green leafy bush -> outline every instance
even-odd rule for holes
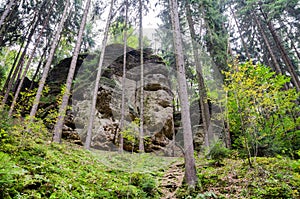
[[[220,164],[222,160],[228,157],[230,153],[230,150],[225,147],[223,142],[219,141],[216,141],[216,142],[212,144],[212,146],[209,150],[209,154],[208,152],[207,157],[209,157],[214,160],[217,161],[218,164]]]
[[[293,157],[300,146],[298,143],[300,142],[299,130],[296,129],[300,124],[299,114],[300,108],[296,103],[300,96],[295,89],[284,89],[285,84],[291,82],[289,77],[282,75],[277,75],[268,67],[261,64],[255,64],[248,62],[243,64],[235,64],[229,67],[229,72],[224,72],[226,79],[224,89],[227,93],[224,97],[224,102],[227,107],[226,115],[229,121],[232,139],[233,143],[232,146],[237,149],[249,159],[254,156],[273,156],[277,154],[284,154]]]

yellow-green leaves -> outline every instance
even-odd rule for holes
[[[300,111],[296,103],[300,95],[293,89],[285,90],[284,87],[291,79],[283,75],[277,75],[268,67],[261,64],[253,64],[250,62],[242,64],[229,66],[230,70],[228,72],[224,72],[225,80],[224,90],[228,93],[227,108],[230,127],[233,137],[237,139],[233,143],[238,147],[242,147],[249,146],[246,151],[247,154],[255,155],[259,154],[266,155],[277,153],[281,153],[285,147],[284,151],[292,155],[297,147],[295,143],[299,136],[297,136],[296,126],[300,124],[296,113]]]

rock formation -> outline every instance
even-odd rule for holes
[[[173,95],[170,80],[170,72],[160,57],[153,55],[150,49],[144,49],[144,114],[145,148],[146,152],[159,152],[170,155],[173,143],[172,141],[174,133],[173,107],[172,103]],[[91,148],[107,150],[116,150],[118,147],[118,137],[120,132],[119,125],[121,109],[121,101],[123,65],[123,45],[113,44],[106,47],[104,66],[102,68],[102,74],[98,91],[97,102],[97,111],[94,124]],[[72,137],[78,133],[83,143],[85,139],[94,82],[96,77],[96,71],[98,60],[98,55],[92,54],[90,55],[80,55],[78,60],[70,105],[72,105],[72,110],[68,111],[65,123],[64,132],[64,137]],[[125,87],[126,91],[125,124],[123,131],[125,139],[124,145],[124,149],[130,151],[136,151],[138,146],[137,138],[138,132],[138,128],[136,120],[139,116],[140,104],[140,51],[129,48],[127,50],[126,80]],[[70,62],[69,58],[64,60],[52,69],[47,80],[51,95],[59,95],[61,87],[65,82],[67,75]],[[130,136],[137,139],[134,141],[125,137]]]

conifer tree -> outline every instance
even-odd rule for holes
[[[77,37],[77,41],[75,47],[69,71],[66,83],[66,88],[64,94],[62,98],[62,102],[60,106],[57,121],[55,125],[54,130],[53,141],[59,143],[61,142],[62,130],[65,116],[67,109],[70,93],[73,79],[76,67],[77,60],[79,53],[83,36],[84,29],[85,27],[88,14],[91,2],[91,0],[87,0],[86,4],[82,19],[80,26],[79,32]]]
[[[186,75],[185,71],[182,42],[181,40],[180,25],[179,21],[177,1],[175,0],[170,0],[169,2],[171,19],[172,19],[173,34],[175,54],[176,60],[177,72],[179,88],[179,94],[181,106],[181,115],[183,128],[184,146],[185,171],[185,175],[186,183],[191,187],[195,187],[197,180],[195,164],[194,153],[193,140],[191,123],[189,105],[187,89],[187,84],[185,75]]]
[[[125,104],[126,82],[126,73],[127,55],[127,36],[128,10],[128,0],[125,0],[125,4],[124,2],[125,7],[125,11],[124,30],[124,41],[123,60],[123,67],[122,86],[122,92],[121,109],[121,113],[120,126],[120,130],[122,131],[124,130],[125,116]],[[119,138],[119,152],[123,152],[123,142],[124,142],[122,133],[120,133]]]
[[[48,58],[45,66],[43,70],[43,74],[41,79],[40,80],[38,89],[36,94],[35,99],[33,103],[33,106],[31,110],[30,115],[32,118],[35,117],[38,107],[42,93],[42,92],[44,88],[45,82],[49,72],[50,68],[54,55],[63,27],[64,24],[66,20],[67,14],[70,4],[70,0],[67,0],[63,13],[62,17],[58,26],[58,28],[56,32],[55,37],[52,43],[49,57]]]
[[[12,8],[15,3],[16,0],[10,0],[10,1],[2,15],[0,19],[0,28],[2,28],[2,24],[3,24],[5,19],[9,13],[11,8]]]
[[[144,152],[144,70],[143,43],[143,22],[142,24],[143,18],[143,5],[142,0],[139,0],[139,40],[140,58],[141,71],[140,84],[140,124],[139,143],[139,150],[140,152]]]
[[[22,87],[23,85],[24,80],[26,76],[30,66],[35,54],[36,50],[38,47],[41,38],[45,28],[49,21],[50,16],[52,15],[51,10],[52,12],[52,8],[54,4],[53,2],[50,6],[51,9],[50,9],[46,19],[44,21],[42,27],[36,40],[35,43],[34,47],[30,55],[29,59],[26,64],[26,66],[22,75],[21,79],[19,83],[13,99],[13,101],[10,107],[9,114],[9,116],[11,116],[17,101],[19,95]],[[20,70],[19,74],[21,74],[22,70]]]
[[[95,84],[92,100],[91,111],[90,111],[87,135],[85,143],[85,147],[86,149],[90,149],[91,142],[92,138],[92,134],[93,124],[95,116],[96,108],[97,97],[100,79],[101,77],[102,64],[103,66],[105,52],[108,36],[110,26],[112,17],[113,11],[114,0],[111,0],[110,9],[106,24],[104,35],[104,38],[102,44],[101,57],[100,55],[99,62],[97,72],[97,74]]]

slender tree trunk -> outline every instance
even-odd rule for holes
[[[3,87],[2,94],[3,96],[4,94],[7,89],[8,85],[13,73],[16,68],[16,65],[19,59],[20,55],[22,51],[22,49],[25,43],[25,40],[24,40],[21,45],[17,54],[14,59],[14,63],[13,63],[8,76]]]
[[[246,55],[249,61],[250,59],[251,61],[251,57],[249,53],[248,48],[244,40],[241,29],[238,22],[235,14],[234,11],[230,5],[229,7],[231,12],[237,27],[238,32],[240,36],[241,41],[246,53]]]
[[[256,15],[256,13],[253,13],[253,17],[258,28],[260,32],[262,37],[263,37],[264,43],[265,43],[267,48],[269,52],[274,65],[275,70],[278,74],[282,74],[282,71],[276,58],[274,54],[268,39],[266,35],[265,34],[264,29],[263,29],[259,20]]]
[[[67,0],[63,13],[62,17],[61,19],[53,41],[51,46],[50,53],[45,66],[43,72],[35,98],[34,103],[33,101],[33,106],[30,113],[31,121],[35,117],[38,107],[42,93],[51,65],[55,52],[57,46],[60,38],[61,33],[63,29],[64,24],[66,20],[67,14],[68,8],[69,10],[70,0]]]
[[[290,39],[291,41],[292,48],[294,49],[298,59],[300,60],[300,54],[296,47],[294,41],[293,43],[292,39]]]
[[[121,110],[120,129],[122,131],[124,130],[124,126],[125,108],[125,102],[126,84],[125,86],[126,80],[126,73],[127,55],[126,57],[127,51],[127,29],[128,11],[128,0],[125,0],[125,18],[124,37],[124,41],[123,64],[123,68],[122,87],[122,93]],[[123,137],[122,133],[120,133],[119,138],[119,152],[123,152]]]
[[[35,31],[37,27],[39,22],[39,18],[37,16],[38,14],[35,14],[34,18],[31,25],[33,25],[33,26],[30,31],[28,36],[26,45],[21,55],[15,68],[14,72],[7,85],[6,91],[4,97],[2,101],[2,104],[6,104],[9,94],[12,88],[16,78],[18,74],[22,72],[21,68],[24,63],[24,59],[28,48],[30,44]],[[39,14],[41,14],[42,13],[40,10]],[[37,13],[37,9],[34,11]]]
[[[51,15],[52,10],[50,10],[48,15],[43,23],[42,28],[36,40],[34,48],[32,51],[28,61],[27,61],[25,69],[22,75],[22,77],[19,83],[16,91],[14,97],[13,101],[10,107],[10,109],[8,115],[11,116],[18,98],[19,95],[22,87],[23,85],[24,80],[26,76],[30,66],[35,54],[37,48],[40,42],[40,40],[44,31],[45,28],[49,21],[49,19]],[[52,8],[54,4],[54,2],[51,7]]]
[[[3,24],[6,17],[9,13],[16,0],[11,0],[7,6],[0,19],[0,28],[2,27],[2,23]]]
[[[74,52],[71,63],[66,83],[66,89],[62,99],[61,107],[60,105],[57,121],[55,125],[54,130],[53,142],[61,143],[62,129],[66,112],[68,104],[70,93],[71,88],[74,75],[76,67],[77,59],[78,57],[84,31],[86,23],[87,16],[90,8],[91,0],[88,0],[86,4],[86,5],[81,23]]]
[[[86,140],[85,143],[85,147],[86,149],[90,149],[90,147],[92,139],[92,134],[93,124],[95,116],[96,109],[97,95],[98,92],[101,75],[102,66],[104,61],[104,58],[106,47],[108,36],[110,26],[112,17],[113,11],[114,0],[111,0],[111,2],[109,14],[107,20],[104,34],[104,38],[102,44],[102,48],[101,55],[99,59],[99,63],[97,73],[95,84],[92,101],[91,109],[89,118],[89,122]]]
[[[277,34],[271,21],[270,19],[269,21],[267,14],[264,12],[263,11],[261,7],[260,10],[263,16],[267,23],[267,25],[271,33],[273,38],[275,41],[276,45],[280,51],[283,60],[287,68],[287,71],[290,73],[291,79],[295,87],[298,92],[300,91],[300,81],[298,76],[295,71],[294,67],[285,49],[281,43],[280,39]]]
[[[185,177],[187,184],[191,187],[195,187],[197,180],[195,164],[192,130],[190,117],[189,102],[188,100],[187,85],[184,62],[182,42],[181,40],[180,25],[179,21],[177,1],[175,0],[169,0],[170,8],[170,13],[172,21],[173,27],[173,31],[174,45],[176,60],[178,80],[180,93],[179,95],[181,104],[181,113],[183,130],[184,144],[184,148],[185,170]]]
[[[144,69],[143,44],[143,22],[142,24],[143,16],[143,5],[142,0],[139,0],[139,20],[140,24],[139,29],[139,39],[140,57],[141,70],[140,88],[141,88],[140,93],[140,123],[139,142],[139,152],[144,152]]]
[[[32,81],[30,86],[29,91],[31,91],[34,85],[34,82],[37,77],[40,70],[43,64],[44,67],[45,65],[45,59],[47,52],[47,51],[48,50],[46,46],[44,50],[43,49],[43,54],[42,54],[39,62],[35,72],[32,78]]]
[[[193,51],[197,74],[198,84],[199,95],[200,99],[199,99],[203,124],[205,146],[209,148],[209,140],[208,138],[213,136],[209,136],[209,130],[208,132],[210,121],[210,116],[208,103],[207,99],[208,99],[205,86],[204,79],[202,74],[202,70],[201,61],[199,57],[199,52],[197,47],[195,30],[191,12],[190,3],[188,0],[185,7],[186,9],[186,14],[189,27],[190,33],[192,40]]]

